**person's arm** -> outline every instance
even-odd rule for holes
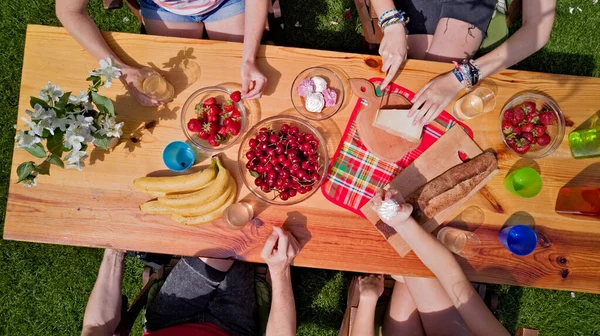
[[[549,40],[553,25],[555,13],[556,0],[528,0],[523,2],[522,14],[523,18],[522,25],[512,36],[499,46],[490,52],[476,60],[481,72],[482,78],[486,78],[523,60],[542,48]],[[408,116],[416,115],[417,109],[428,104],[434,107],[425,115],[421,111],[415,119],[419,121],[421,125],[426,125],[435,119],[464,87],[450,71],[432,80],[416,93],[412,101],[413,105]]]
[[[385,89],[394,77],[400,67],[406,59],[407,55],[407,39],[406,30],[404,24],[393,24],[384,29],[383,36],[379,49],[379,53],[382,58],[382,71],[387,74],[380,88]],[[380,16],[389,10],[396,9],[393,0],[372,0],[371,3],[377,15]]]
[[[290,266],[294,258],[300,250],[300,246],[297,240],[288,232],[278,227],[273,227],[273,234],[268,238],[262,251],[261,256],[268,265],[272,283],[272,297],[271,308],[266,331],[266,336],[291,336],[296,335],[296,314],[294,297],[292,287]]]
[[[256,64],[256,55],[259,48],[267,17],[268,7],[268,0],[246,1],[244,41],[244,46],[241,71],[242,81],[242,93],[245,99],[255,99],[260,98],[267,84],[267,79],[261,72]]]
[[[360,278],[359,283],[360,297],[356,315],[355,315],[351,332],[351,336],[374,336],[374,323],[377,301],[383,292],[384,286],[384,280],[382,275],[368,275]]]
[[[398,215],[389,220],[385,220],[386,224],[392,226],[411,248],[417,256],[423,263],[438,279],[460,314],[474,335],[509,335],[507,331],[493,315],[475,290],[451,252],[433,236],[427,232],[410,216],[414,208],[409,204],[401,204]],[[389,192],[386,198],[390,197]]]
[[[98,274],[96,282],[91,293],[86,307],[83,321],[82,336],[108,336],[113,335],[121,319],[122,297],[121,291],[123,272],[124,252],[109,249],[105,249],[104,256]]]
[[[144,106],[156,106],[162,103],[145,95],[136,88],[136,84],[141,80],[141,76],[140,69],[125,64],[110,48],[105,41],[96,25],[87,12],[86,7],[89,0],[56,0],[56,15],[64,27],[75,40],[81,45],[94,57],[98,60],[112,58],[114,64],[121,69],[122,74],[120,78],[123,83],[131,94]]]

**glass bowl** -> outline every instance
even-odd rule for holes
[[[261,121],[249,130],[244,137],[240,146],[238,157],[239,172],[246,187],[256,196],[260,199],[268,203],[276,205],[292,205],[303,201],[315,193],[320,187],[326,178],[329,165],[329,158],[325,139],[311,124],[297,117],[289,116],[274,116]],[[249,144],[249,140],[256,137],[261,129],[265,128],[279,131],[283,124],[298,127],[300,133],[312,134],[319,143],[318,147],[316,151],[319,155],[318,168],[317,173],[320,174],[320,179],[313,184],[311,190],[304,194],[299,193],[285,201],[278,197],[278,192],[272,191],[265,193],[254,183],[256,178],[246,166],[249,161],[245,154],[252,149]]]
[[[339,111],[344,100],[344,87],[342,81],[338,75],[331,70],[324,67],[312,67],[301,72],[295,79],[292,85],[290,94],[292,103],[295,109],[305,118],[313,120],[323,120],[329,118]],[[338,96],[336,102],[333,106],[325,107],[320,113],[310,112],[305,107],[305,98],[300,96],[298,93],[298,87],[304,79],[309,79],[316,76],[323,78],[327,83],[327,87],[334,90]]]
[[[197,133],[191,132],[187,129],[187,124],[189,120],[196,117],[196,113],[195,109],[198,104],[202,104],[205,100],[211,97],[215,97],[219,105],[223,104],[229,97],[232,91],[222,87],[216,86],[212,86],[202,88],[193,93],[185,102],[181,115],[181,127],[190,144],[209,154],[220,152],[232,147],[242,135],[246,129],[248,124],[248,119],[246,110],[242,102],[234,103],[241,115],[241,126],[239,134],[222,143],[217,147],[213,147],[205,140],[198,137]]]
[[[551,99],[543,95],[532,93],[524,93],[515,97],[506,104],[503,108],[499,118],[499,129],[500,135],[505,146],[514,154],[521,157],[534,159],[544,157],[553,153],[561,145],[565,132],[565,118],[557,103]],[[536,105],[536,110],[542,112],[551,112],[554,116],[554,120],[552,124],[547,126],[547,132],[551,139],[549,144],[543,147],[537,144],[532,144],[530,150],[522,155],[511,148],[503,134],[502,125],[504,118],[504,114],[508,109],[512,109],[526,102],[534,102]]]

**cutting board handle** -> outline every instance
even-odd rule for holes
[[[380,100],[380,97],[377,97],[375,93],[375,88],[373,84],[369,81],[365,79],[359,78],[351,78],[349,80],[352,90],[356,96],[360,98],[365,99],[370,102],[371,101],[375,101]]]

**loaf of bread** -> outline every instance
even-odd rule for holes
[[[494,153],[486,152],[466,162],[453,167],[439,176],[425,184],[425,185],[410,195],[405,201],[414,207],[412,215],[419,223],[424,223],[431,218],[435,216],[440,212],[466,197],[471,191],[497,168],[497,160]]]

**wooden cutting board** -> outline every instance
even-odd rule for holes
[[[399,191],[399,196],[405,198],[428,182],[456,165],[463,163],[463,159],[475,157],[483,152],[479,147],[460,126],[455,126],[447,132],[427,150],[390,182],[386,188],[392,188]],[[386,239],[402,258],[412,250],[407,243],[396,233],[394,229],[382,222],[373,207],[371,200],[360,209],[366,217]],[[432,232],[442,223],[446,220],[463,204],[483,187],[494,176],[499,172],[497,168],[463,199],[438,214],[422,225],[427,232]]]
[[[400,137],[391,134],[372,125],[375,119],[377,113],[380,108],[409,109],[412,105],[405,97],[399,94],[392,93],[380,97],[376,96],[374,84],[365,79],[355,78],[349,79],[352,90],[359,98],[367,100],[368,104],[356,117],[356,123],[357,131],[362,142],[369,152],[380,159],[390,162],[398,162],[409,152],[419,146],[420,142],[412,142]]]

